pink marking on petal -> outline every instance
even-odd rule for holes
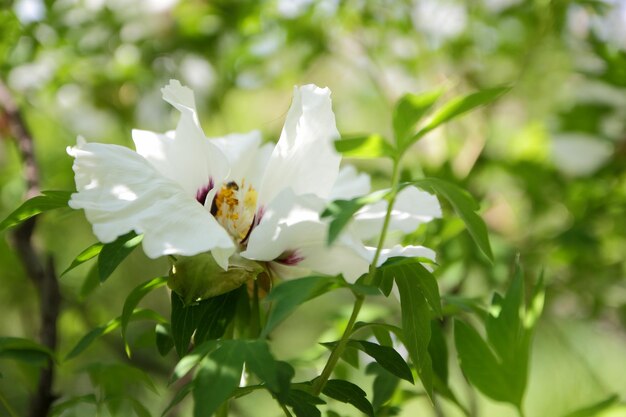
[[[214,182],[212,178],[209,178],[209,183],[206,185],[197,190],[196,195],[196,199],[200,204],[204,205],[206,198],[208,194],[214,187]]]
[[[292,266],[294,266],[298,264],[305,259],[297,250],[292,250],[294,251],[287,251],[277,258],[276,261],[285,265]]]

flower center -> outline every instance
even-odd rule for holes
[[[236,239],[238,243],[242,243],[246,238],[252,225],[254,219],[257,199],[257,191],[250,185],[246,186],[245,182],[243,179],[240,187],[236,182],[231,182],[224,184],[218,192],[214,200],[211,212],[220,224]]]

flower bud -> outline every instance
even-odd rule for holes
[[[262,265],[257,262],[246,259],[235,254],[229,260],[229,267],[226,271],[221,268],[210,253],[205,253],[189,257],[178,257],[170,269],[168,287],[180,295],[187,306],[201,300],[217,296],[235,289],[250,280],[256,279],[259,274],[264,271]]]

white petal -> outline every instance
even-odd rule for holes
[[[278,195],[266,209],[260,224],[251,233],[247,248],[241,255],[249,259],[265,261],[277,261],[273,264],[283,263],[284,265],[275,265],[275,269],[288,271],[290,265],[300,273],[305,270],[327,274],[335,274],[342,273],[348,279],[353,281],[368,269],[368,262],[358,251],[359,242],[351,239],[349,235],[342,235],[332,247],[326,245],[328,225],[320,220],[319,213],[325,202],[314,195],[296,196],[291,189],[286,189]],[[292,255],[291,259],[281,259],[288,255]]]
[[[413,232],[420,224],[427,222],[433,219],[441,217],[441,208],[437,199],[435,196],[410,185],[398,193],[391,216],[389,227],[390,231],[397,230],[407,233]],[[352,226],[355,233],[362,239],[370,239],[378,235],[381,231],[387,208],[387,202],[383,200],[377,203],[365,206],[356,213]]]
[[[181,86],[178,81],[172,80],[169,85],[162,89],[164,99],[181,112],[181,117],[175,131],[162,134],[139,130],[133,130],[132,134],[137,152],[147,160],[164,176],[176,182],[191,196],[195,196],[198,190],[208,185],[211,178],[216,183],[221,183],[228,173],[229,167],[225,156],[218,147],[206,138],[200,126],[197,118],[193,93],[189,88]]]
[[[391,248],[382,248],[377,264],[377,266],[381,266],[384,262],[393,257],[416,257],[425,258],[435,262],[436,258],[436,254],[432,249],[422,246],[407,245],[409,246],[396,245]],[[375,253],[375,248],[367,247],[368,250],[371,256],[372,261]],[[424,266],[431,270],[430,265],[426,264]]]
[[[84,209],[96,235],[100,241],[107,243],[130,231],[144,234],[143,244],[144,250],[149,257],[154,258],[169,254],[191,255],[216,249],[229,254],[234,252],[234,244],[229,236],[204,207],[174,182],[162,176],[149,162],[133,151],[122,146],[79,142],[78,146],[68,149],[68,153],[75,158],[73,166],[78,193],[72,195],[69,205],[76,209]]]
[[[214,138],[210,139],[211,143],[215,144],[227,158],[230,166],[230,172],[225,181],[234,181],[241,185],[242,180],[251,185],[257,190],[260,186],[260,181],[267,164],[273,148],[272,144],[261,145],[262,138],[259,131],[252,131],[252,132],[240,134],[239,133],[231,134],[221,138]]]
[[[259,202],[261,206],[266,206],[282,189],[291,188],[297,196],[311,193],[323,198],[328,197],[339,172],[340,155],[335,151],[333,141],[339,137],[331,104],[329,88],[322,89],[312,85],[295,88],[292,104],[279,140],[272,154],[259,191]]]
[[[340,171],[336,181],[331,190],[329,197],[329,201],[338,200],[345,200],[354,198],[368,194],[371,188],[370,179],[369,175],[362,173],[358,173],[355,167],[350,165],[348,165],[343,167]]]

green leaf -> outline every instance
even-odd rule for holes
[[[431,336],[430,319],[430,314],[427,301],[418,280],[405,268],[398,268],[395,277],[395,281],[398,287],[401,301],[402,321],[402,326],[404,338],[404,342],[407,349],[428,396],[432,399],[433,385],[433,372],[431,359],[428,349]]]
[[[524,300],[524,281],[521,268],[517,259],[514,278],[504,298],[496,293],[493,298],[492,305],[485,320],[487,343],[483,340],[473,328],[460,322],[455,323],[455,341],[461,363],[461,367],[472,384],[492,399],[514,404],[520,411],[527,382],[532,335],[543,304],[543,286],[541,278],[532,295],[528,315]]]
[[[434,129],[442,124],[463,114],[477,107],[491,103],[511,89],[511,87],[506,86],[482,90],[468,95],[454,98],[447,102],[436,111],[431,118],[418,132],[414,137],[413,141],[418,139],[428,132]]]
[[[376,412],[391,399],[401,380],[386,370],[376,362],[371,362],[366,369],[366,374],[372,374],[376,375],[372,387],[373,395],[372,406]]]
[[[220,406],[224,402],[232,396],[239,384],[246,355],[246,351],[245,344],[232,340],[223,341],[219,348],[209,354],[200,364],[194,379],[194,386],[193,390],[194,406],[193,413],[194,417],[204,417],[211,416]]]
[[[196,344],[202,343],[206,340],[217,339],[224,335],[226,329],[235,316],[236,311],[239,304],[239,298],[242,292],[248,291],[243,285],[240,289],[231,291],[226,293],[200,302],[202,309],[194,338]]]
[[[50,416],[53,417],[61,415],[65,411],[69,410],[73,408],[77,405],[85,403],[92,404],[97,404],[97,400],[95,394],[87,394],[89,395],[78,396],[72,397],[64,401],[60,402],[55,402],[55,405],[51,408],[50,412]]]
[[[441,323],[436,320],[431,320],[431,338],[428,349],[432,360],[434,374],[438,377],[440,381],[446,385],[448,381],[448,350]]]
[[[82,283],[79,294],[83,298],[87,297],[91,292],[101,284],[100,279],[99,281],[98,266],[96,262],[90,269]]]
[[[360,361],[358,347],[357,349],[355,345],[351,346],[348,344],[341,355],[340,358],[344,361],[349,365],[356,369],[360,369]],[[323,346],[330,350],[331,350],[336,346],[338,342],[325,342],[319,343]]]
[[[172,335],[177,353],[181,357],[187,353],[192,336],[195,331],[194,341],[198,344],[210,339],[216,339],[222,336],[235,314],[239,292],[236,290],[190,305],[185,305],[181,297],[175,292],[171,292],[171,323]]]
[[[387,197],[390,190],[379,190],[368,195],[359,197],[349,200],[337,200],[330,203],[321,215],[322,218],[330,217],[329,227],[327,239],[327,244],[330,245],[338,238],[341,232],[348,224],[352,219],[355,213],[361,209],[365,205],[375,203]]]
[[[122,338],[125,345],[125,349],[129,359],[131,356],[131,351],[126,339],[126,330],[131,316],[140,301],[151,291],[164,286],[167,282],[167,277],[158,277],[147,281],[132,290],[127,297],[124,304],[121,319],[121,328]]]
[[[133,410],[138,417],[151,417],[150,411],[138,400],[132,397],[129,397],[129,400],[131,403]]]
[[[371,357],[385,369],[394,375],[411,383],[414,383],[413,376],[409,367],[400,354],[396,350],[391,347],[378,345],[378,344],[363,340],[351,340],[348,344],[362,351]]]
[[[32,217],[44,212],[59,208],[63,208],[68,207],[68,202],[71,197],[72,192],[66,191],[42,191],[42,195],[31,198],[25,202],[0,223],[0,232],[16,226]]]
[[[12,50],[16,45],[21,32],[21,28],[19,20],[11,10],[4,10],[4,8],[0,10],[0,66],[8,61],[8,58]]]
[[[80,265],[90,260],[99,255],[104,245],[99,242],[90,246],[84,250],[72,261],[71,265],[62,272],[61,276],[65,275],[66,273]]]
[[[207,355],[218,347],[218,341],[214,340],[209,340],[197,346],[189,353],[180,359],[180,360],[176,365],[168,384],[172,384],[184,376],[200,362]]]
[[[187,354],[192,336],[197,327],[199,316],[197,313],[198,307],[193,305],[185,306],[180,296],[172,290],[171,295],[171,327],[174,344],[177,353],[181,358]]]
[[[444,91],[441,89],[419,94],[407,94],[400,98],[396,105],[393,115],[393,128],[396,141],[401,154],[415,141],[411,141],[416,124],[432,107]]]
[[[324,276],[310,276],[302,278],[283,282],[273,288],[266,298],[266,301],[272,303],[272,307],[269,314],[264,328],[261,334],[260,338],[266,338],[269,333],[301,304],[311,299],[321,295],[329,291],[334,288],[337,282],[336,277]]]
[[[143,235],[138,235],[134,232],[130,232],[127,234],[119,237],[113,242],[105,244],[100,251],[98,258],[98,269],[100,282],[104,282],[127,256],[134,250],[136,246],[140,244],[143,238]]]
[[[292,378],[295,376],[295,370],[288,362],[282,361],[277,361],[276,367],[277,371],[277,375],[279,390],[277,394],[277,398],[282,402],[285,402],[290,392]]]
[[[0,337],[0,358],[10,358],[29,364],[40,366],[45,366],[49,360],[55,361],[55,354],[49,348],[29,339],[13,337]]]
[[[277,362],[270,351],[267,342],[264,340],[254,340],[245,342],[244,345],[246,349],[246,364],[247,368],[266,384],[269,389],[274,392],[281,392],[281,386],[279,382]]]
[[[174,346],[174,341],[171,332],[171,326],[168,324],[157,324],[155,327],[155,342],[159,353],[163,356],[167,355]]]
[[[394,257],[387,260],[376,272],[376,281],[380,282],[388,286],[392,285],[392,279],[396,278],[399,276],[405,276],[411,278],[418,287],[432,309],[438,316],[442,316],[441,300],[437,281],[433,274],[422,265],[423,260],[420,258]],[[392,290],[389,287],[387,294]]]
[[[479,206],[470,194],[453,184],[436,178],[425,178],[411,183],[421,188],[430,189],[447,199],[457,214],[464,222],[471,236],[482,252],[491,262],[494,262],[486,226],[481,217],[476,214]]]
[[[461,368],[466,376],[473,385],[486,395],[495,400],[517,404],[519,400],[511,388],[506,376],[502,370],[495,355],[473,327],[458,320],[454,320],[454,331],[455,343]]]
[[[394,151],[390,144],[379,134],[372,134],[368,135],[362,135],[343,138],[334,142],[335,149],[345,157],[354,158],[374,158],[392,156]]]
[[[165,417],[171,409],[181,402],[193,389],[195,384],[191,381],[181,387],[181,388],[174,396],[170,402],[161,415],[161,417]]]
[[[121,324],[121,317],[114,318],[107,323],[101,326],[95,328],[90,331],[84,336],[79,341],[65,357],[65,361],[69,360],[77,356],[90,346],[92,343],[100,337],[109,333],[119,328]],[[152,310],[146,309],[136,309],[130,317],[130,321],[141,320],[150,320],[162,323],[167,322],[164,318]]]
[[[356,408],[370,417],[374,417],[374,411],[371,403],[367,400],[365,392],[356,385],[347,381],[335,379],[336,380],[328,380],[323,389],[322,392],[329,397],[342,402],[351,404]]]
[[[109,333],[118,328],[119,328],[121,321],[119,318],[115,318],[104,325],[97,327],[93,329],[83,336],[70,352],[65,356],[65,362],[77,356],[90,346],[95,340],[104,335]]]
[[[319,398],[299,389],[291,389],[285,404],[291,406],[296,417],[321,417],[321,413],[315,405],[325,404],[325,402]]]
[[[512,364],[516,361],[516,357],[522,352],[518,352],[518,348],[524,336],[524,329],[522,325],[522,319],[524,316],[524,286],[522,274],[519,264],[516,264],[514,276],[512,283],[508,290],[505,298],[503,300],[496,292],[492,305],[492,311],[488,316],[485,324],[488,340],[501,360],[506,363]]]
[[[386,330],[380,327],[373,327],[372,332],[376,339],[381,345],[386,346],[393,347],[393,341],[388,330]]]
[[[606,410],[619,401],[619,396],[614,394],[605,399],[593,404],[589,405],[577,410],[567,414],[563,417],[594,417],[600,414],[601,412]]]

